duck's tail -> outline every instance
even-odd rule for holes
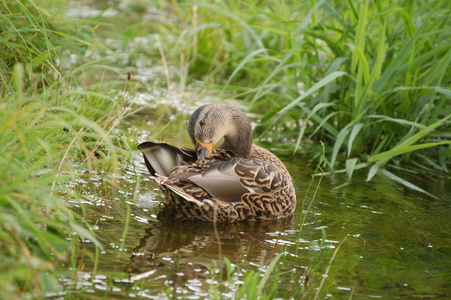
[[[138,146],[138,150],[139,148],[143,154],[146,165],[151,175],[154,176],[159,175],[168,177],[170,173],[173,168],[179,165],[184,164],[188,164],[196,162],[196,155],[194,150],[186,148],[175,147],[165,143],[144,142]]]

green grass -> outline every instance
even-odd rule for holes
[[[70,187],[71,182],[77,178],[77,170],[93,170],[104,169],[114,174],[118,173],[119,164],[118,143],[113,130],[124,113],[123,107],[124,101],[117,98],[117,92],[107,94],[98,86],[79,88],[82,84],[81,70],[83,66],[68,69],[61,66],[64,59],[64,49],[70,49],[74,53],[82,53],[90,43],[90,28],[77,28],[77,24],[58,17],[57,12],[52,13],[30,1],[3,1],[0,11],[2,37],[0,39],[0,77],[1,81],[0,128],[0,142],[2,146],[2,155],[0,159],[0,298],[5,299],[23,298],[30,293],[35,298],[44,298],[46,293],[60,290],[58,279],[62,272],[69,276],[72,271],[59,269],[62,262],[70,263],[70,257],[76,258],[79,239],[87,239],[101,247],[86,225],[83,216],[74,213],[67,200],[83,199],[83,192]],[[78,269],[74,258],[71,268]],[[90,69],[97,67],[92,63]]]
[[[346,171],[350,177],[355,169],[368,168],[368,181],[378,172],[393,179],[397,176],[386,169],[401,166],[400,173],[413,168],[418,172],[429,171],[447,174],[451,163],[451,123],[450,88],[451,78],[449,40],[451,7],[448,1],[348,1],[216,1],[214,5],[209,1],[197,1],[194,7],[185,2],[172,9],[174,14],[178,14],[181,24],[177,27],[161,24],[159,28],[169,55],[168,61],[176,62],[182,57],[188,62],[191,80],[202,80],[214,89],[221,89],[223,93],[248,102],[251,109],[266,112],[257,128],[260,138],[270,137],[275,141],[291,143],[293,153],[305,147],[304,140],[322,141],[326,143],[328,151],[322,167],[331,171]],[[180,38],[175,45],[169,41],[167,31]],[[398,177],[401,184],[413,186]]]

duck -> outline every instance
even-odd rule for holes
[[[195,148],[178,147],[164,143],[145,142],[138,145],[138,149],[142,152],[145,164],[152,178],[156,180],[166,198],[165,208],[173,212],[179,218],[216,222],[227,222],[273,220],[287,217],[293,214],[296,206],[296,194],[291,176],[283,162],[272,152],[253,143],[253,135],[251,122],[243,111],[236,107],[225,103],[200,105],[192,114],[188,123],[188,134]]]

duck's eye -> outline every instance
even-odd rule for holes
[[[202,126],[205,124],[204,118],[203,120],[202,118],[199,122],[199,125]]]

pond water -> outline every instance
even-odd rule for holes
[[[450,179],[431,174],[399,174],[442,199],[436,200],[407,189],[381,175],[376,175],[370,182],[366,182],[366,171],[356,171],[349,182],[346,175],[338,174],[322,177],[312,177],[317,167],[313,158],[318,151],[314,149],[293,155],[284,151],[282,146],[261,142],[260,144],[273,151],[283,160],[292,175],[297,192],[298,204],[293,216],[279,221],[224,224],[177,220],[167,213],[161,213],[163,196],[156,183],[150,180],[140,153],[134,149],[134,159],[122,167],[122,172],[114,181],[111,174],[86,172],[73,186],[85,190],[86,202],[75,204],[75,210],[83,204],[87,220],[105,247],[99,251],[88,241],[83,244],[82,254],[77,258],[79,267],[77,280],[61,277],[67,296],[81,294],[90,299],[169,298],[191,299],[232,298],[250,272],[262,272],[253,276],[262,276],[271,260],[279,254],[283,253],[268,283],[271,288],[275,281],[279,285],[275,297],[313,298],[321,285],[320,298],[352,298],[356,299],[377,298],[451,298],[451,184]],[[189,146],[189,139],[186,131],[189,114],[200,104],[224,100],[217,97],[215,91],[205,92],[199,98],[195,89],[178,89],[176,93],[170,93],[164,83],[155,84],[155,78],[164,78],[161,67],[148,62],[141,56],[133,60],[124,59],[124,70],[130,70],[135,79],[154,82],[151,88],[143,89],[133,95],[134,107],[140,110],[122,122],[118,132],[138,142],[163,139],[174,145]],[[89,4],[78,4],[84,12],[90,12],[89,1],[84,1]],[[144,40],[135,40],[128,47],[136,46]],[[110,10],[111,17],[117,17],[117,10]],[[250,115],[252,121],[257,122],[260,116]],[[127,52],[122,43],[117,52]],[[72,14],[77,15],[76,7],[72,7]]]
[[[414,178],[416,182],[441,197],[441,202],[406,189],[381,175],[366,183],[366,172],[357,172],[349,183],[345,175],[325,176],[319,184],[319,177],[314,177],[312,186],[307,194],[315,169],[311,153],[307,152],[294,155],[280,151],[276,151],[291,172],[297,191],[298,205],[294,216],[278,221],[215,225],[211,223],[177,220],[168,213],[160,213],[163,196],[156,183],[150,180],[141,156],[137,151],[134,161],[123,168],[123,173],[116,184],[111,184],[111,176],[107,174],[86,174],[78,185],[86,190],[89,199],[88,220],[106,248],[96,253],[91,243],[86,243],[77,282],[64,282],[72,289],[86,292],[93,299],[108,295],[108,299],[129,297],[198,299],[211,298],[220,290],[222,298],[232,298],[249,272],[261,270],[278,254],[285,253],[277,263],[276,277],[279,287],[276,296],[299,298],[308,295],[313,296],[324,278],[320,297],[351,297],[355,299],[373,297],[411,297],[444,298],[450,295],[451,285],[450,271],[451,241],[450,230],[451,202],[449,182],[432,177]],[[139,133],[136,138],[143,141],[162,129],[160,125],[170,123],[164,129],[165,140],[178,145],[190,146],[186,131],[188,115],[178,113],[174,106],[148,106],[123,122],[121,130],[126,134]],[[236,270],[227,277],[227,258]],[[318,185],[318,191],[309,208],[314,190]]]

